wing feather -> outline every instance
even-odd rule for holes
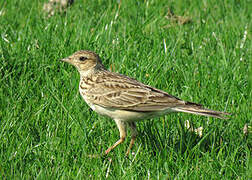
[[[108,108],[114,108],[132,111],[142,111],[146,112],[151,111],[161,111],[168,108],[172,108],[180,105],[184,105],[185,102],[176,97],[172,96],[165,92],[149,86],[143,84],[133,79],[126,76],[115,73],[110,72],[107,74],[103,74],[103,78],[99,77],[99,78],[92,77],[99,80],[93,83],[93,87],[85,91],[86,97],[95,104]],[[100,76],[102,74],[97,74]]]

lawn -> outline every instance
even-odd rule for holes
[[[252,35],[252,2],[248,0],[225,0],[221,1],[193,0],[188,1],[178,0],[165,1],[145,0],[138,1],[114,0],[77,0],[62,13],[58,12],[49,18],[42,10],[45,1],[29,0],[0,1],[0,162],[0,174],[3,179],[105,179],[222,179],[252,179],[252,137],[251,133],[252,119]],[[78,93],[79,74],[75,68],[58,60],[82,49],[91,50],[99,54],[105,66],[112,71],[124,74],[186,100],[202,104],[208,108],[232,113],[231,119],[218,119],[182,113],[168,115],[137,123],[139,135],[129,157],[124,157],[130,140],[129,135],[124,144],[119,146],[105,157],[100,155],[120,137],[115,121],[91,111]],[[203,127],[202,137],[183,126],[186,121],[196,128]],[[244,134],[243,129],[246,124],[251,128]]]

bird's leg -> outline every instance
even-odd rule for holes
[[[136,124],[133,122],[129,122],[131,123],[128,123],[131,130],[131,139],[129,147],[126,153],[126,156],[128,156],[128,153],[129,155],[131,149],[133,146],[138,133],[137,132]]]
[[[126,127],[125,123],[119,120],[115,120],[116,123],[120,133],[120,138],[115,144],[108,148],[105,152],[105,154],[107,154],[117,146],[125,141],[126,135],[127,135],[126,132]]]

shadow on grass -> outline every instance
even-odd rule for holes
[[[224,142],[221,132],[218,128],[211,130],[208,129],[204,130],[203,136],[201,137],[193,131],[183,126],[176,126],[176,129],[166,130],[162,131],[157,127],[154,126],[153,123],[148,123],[144,125],[144,129],[139,132],[138,138],[138,142],[140,141],[154,157],[155,156],[162,154],[172,155],[170,154],[184,155],[195,156],[193,155],[201,156],[201,154],[212,151],[218,152],[223,147],[226,142]]]

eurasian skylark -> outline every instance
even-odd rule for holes
[[[137,136],[137,132],[135,122],[139,120],[148,119],[161,116],[173,112],[183,112],[206,116],[209,116],[219,118],[226,118],[225,115],[230,115],[228,113],[210,110],[203,107],[202,105],[190,102],[184,101],[163,91],[144,84],[124,75],[108,71],[104,66],[99,56],[93,52],[85,50],[81,50],[66,58],[62,59],[62,61],[70,63],[76,67],[80,74],[79,92],[88,105],[99,114],[107,116],[113,119],[116,123],[120,133],[120,139],[104,152],[107,154],[118,145],[122,143],[126,137],[126,128],[128,125],[131,130],[131,139],[129,147],[126,154],[127,155],[132,147]]]

